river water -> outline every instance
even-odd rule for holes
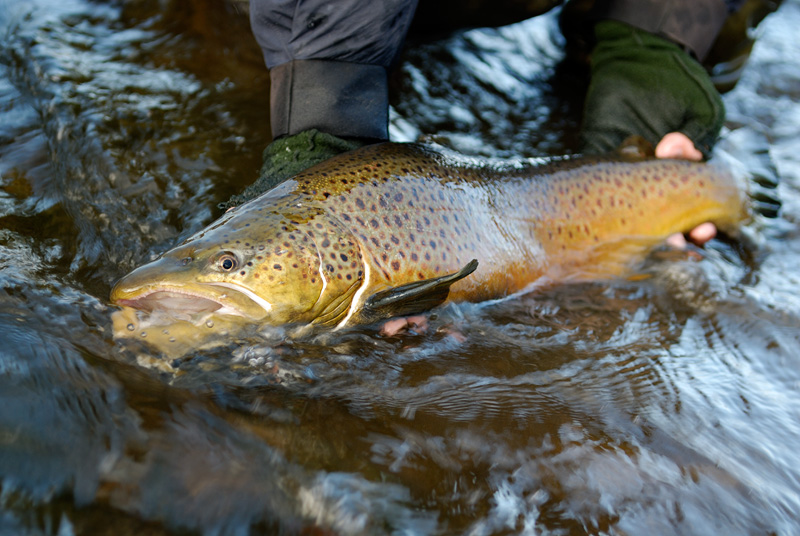
[[[114,340],[107,297],[114,280],[208,224],[220,214],[217,205],[253,181],[267,141],[267,75],[243,14],[233,5],[210,0],[115,2],[80,0],[0,1],[0,534],[10,534],[315,534],[800,534],[800,250],[800,39],[800,1],[788,1],[759,27],[760,37],[742,80],[725,98],[729,119],[720,148],[756,172],[780,177],[781,217],[753,221],[743,241],[715,240],[703,250],[657,251],[632,279],[560,287],[491,305],[444,308],[427,333],[387,339],[362,329],[309,340],[282,340],[280,330],[178,357],[164,357],[138,339]],[[393,84],[392,137],[400,142],[426,136],[470,154],[497,157],[574,153],[583,82],[559,67],[562,47],[553,15],[496,30],[473,30],[444,40],[411,46]]]

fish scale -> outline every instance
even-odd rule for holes
[[[482,162],[449,154],[423,145],[384,143],[346,153],[305,171],[260,197],[237,208],[154,263],[140,268],[119,282],[112,293],[112,300],[136,307],[159,305],[148,298],[161,288],[159,297],[181,292],[221,303],[223,299],[206,289],[228,289],[223,306],[247,319],[276,323],[298,322],[343,325],[431,305],[425,293],[457,300],[481,301],[519,292],[544,277],[548,282],[618,275],[669,234],[685,231],[708,220],[731,231],[748,215],[743,194],[732,175],[720,167],[700,163],[615,156],[611,158],[565,158],[546,161]],[[380,294],[382,303],[404,302],[402,306],[365,317],[370,298]],[[227,272],[218,265],[223,258],[234,259],[238,268]],[[189,255],[193,262],[177,268],[175,262]],[[457,276],[475,258],[479,267]]]

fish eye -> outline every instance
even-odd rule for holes
[[[219,257],[218,264],[221,270],[228,272],[232,271],[236,269],[238,265],[237,259],[230,253],[226,253]]]

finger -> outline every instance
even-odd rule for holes
[[[684,233],[674,233],[667,238],[665,242],[669,246],[675,249],[681,250],[685,248],[687,244],[687,242],[683,234]]]
[[[425,333],[428,328],[428,317],[424,315],[414,315],[407,317],[401,317],[390,319],[383,324],[380,330],[380,334],[384,336],[390,337],[409,332],[409,333],[419,335]]]
[[[717,233],[717,228],[713,223],[707,222],[694,228],[689,234],[690,240],[697,245],[702,245],[714,238]]]
[[[702,154],[695,146],[691,139],[681,132],[672,132],[665,135],[658,144],[655,149],[655,154],[657,158],[672,158],[699,161],[703,158]]]

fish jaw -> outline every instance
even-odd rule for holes
[[[156,312],[183,319],[202,316],[210,314],[241,317],[251,320],[259,320],[268,315],[272,304],[248,289],[235,283],[214,281],[204,282],[187,277],[165,276],[164,266],[169,259],[162,259],[140,267],[118,281],[111,290],[110,300],[113,304],[133,308],[148,313]]]
[[[118,292],[112,294],[112,302],[118,305],[130,307],[151,313],[157,311],[181,311],[188,314],[201,313],[208,313],[220,310],[224,307],[220,302],[194,293],[187,292],[181,289],[164,287],[166,288],[155,288],[142,294],[125,298],[115,296]]]

